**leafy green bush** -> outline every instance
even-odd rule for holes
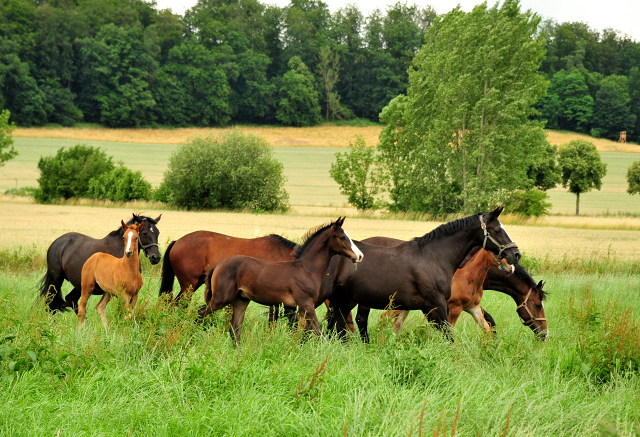
[[[590,133],[591,137],[596,138],[600,138],[602,134],[601,129],[597,128],[592,128],[590,131]]]
[[[91,179],[89,185],[87,196],[88,198],[121,202],[139,199],[146,200],[150,200],[151,184],[144,179],[140,171],[135,172],[122,165],[120,165],[109,172]]]
[[[627,176],[628,185],[627,192],[632,195],[635,194],[640,194],[640,161],[636,161],[628,167]]]
[[[520,214],[526,216],[533,216],[538,217],[549,214],[549,210],[552,206],[552,204],[546,201],[549,197],[546,192],[536,189],[521,191],[514,192],[510,197],[506,207],[507,212]]]
[[[23,197],[34,197],[36,192],[37,188],[33,187],[21,187],[19,188],[15,188],[9,189],[5,191],[5,194],[8,195]]]
[[[58,150],[55,156],[41,157],[38,163],[38,168],[42,174],[38,180],[39,186],[35,193],[36,200],[41,203],[50,203],[61,198],[67,199],[74,197],[87,197],[90,180],[113,170],[114,166],[111,157],[107,157],[106,153],[99,148],[95,148],[84,145],[77,145],[66,150],[62,148]]]
[[[251,135],[244,135],[237,129],[216,137],[196,138],[178,149],[171,157],[165,175],[162,189],[167,191],[168,204],[192,209],[224,208],[239,209],[249,208],[255,210],[271,211],[286,208],[288,195],[284,188],[285,178],[282,173],[283,165],[272,157],[272,151],[265,139]]]

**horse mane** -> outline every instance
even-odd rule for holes
[[[441,225],[421,237],[416,237],[411,241],[415,241],[420,245],[447,236],[451,235],[463,229],[480,224],[479,218],[480,214],[476,214],[471,216],[461,218]]]
[[[294,259],[299,259],[312,244],[319,235],[324,231],[336,222],[331,222],[331,223],[318,226],[318,227],[310,229],[302,238],[302,243],[295,249]]]
[[[141,215],[137,215],[133,212],[133,217],[126,223],[127,225],[136,224],[140,224],[144,220],[145,220],[153,224],[157,224],[157,222],[152,218]],[[124,230],[122,227],[118,227],[118,229],[110,232],[107,236],[109,237],[120,236],[124,235]]]
[[[515,264],[515,270],[514,274],[525,282],[527,286],[539,293],[541,300],[546,300],[548,293],[544,290],[538,287],[536,282],[524,267],[519,264]]]
[[[298,246],[297,243],[296,243],[281,236],[276,234],[271,234],[267,236],[276,240],[285,246],[290,249],[294,249]]]

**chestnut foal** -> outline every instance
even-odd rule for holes
[[[117,258],[107,253],[96,253],[87,260],[82,268],[81,281],[82,288],[78,311],[79,324],[83,324],[86,314],[86,307],[88,299],[94,291],[96,283],[104,291],[103,295],[96,308],[106,329],[108,324],[105,312],[106,306],[113,295],[123,294],[127,298],[128,308],[131,313],[128,317],[132,315],[138,297],[138,293],[143,284],[140,268],[138,249],[138,234],[144,225],[144,223],[137,225],[127,225],[121,220],[121,225],[124,230],[124,258]]]

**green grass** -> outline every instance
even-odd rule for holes
[[[126,166],[142,172],[145,178],[155,186],[161,182],[171,153],[176,149],[176,145],[118,143],[97,141],[89,142],[66,140],[14,138],[15,147],[20,154],[0,169],[0,192],[19,187],[37,186],[38,171],[37,162],[41,156],[53,155],[60,147],[68,147],[81,143],[103,148],[118,161],[123,161]],[[284,164],[284,172],[288,180],[285,186],[290,195],[291,205],[341,206],[346,204],[346,198],[339,193],[339,187],[328,174],[336,153],[344,149],[336,148],[292,147],[275,147],[274,156]],[[602,159],[608,164],[607,175],[604,179],[602,190],[581,194],[581,214],[588,215],[624,214],[629,215],[640,214],[640,197],[627,195],[626,171],[629,165],[640,158],[640,155],[632,153],[601,153]],[[575,213],[575,196],[561,187],[549,191],[553,214],[564,214],[571,215]]]
[[[192,323],[197,301],[188,309],[169,308],[155,300],[160,278],[146,275],[135,320],[123,320],[123,311],[113,300],[107,310],[111,326],[105,331],[94,308],[98,298],[90,298],[87,323],[80,330],[73,312],[51,316],[33,303],[38,275],[0,273],[0,435],[30,435],[93,436],[132,435],[337,436],[364,436],[449,435],[460,402],[456,436],[502,435],[508,420],[508,436],[635,435],[639,423],[640,381],[638,373],[625,370],[624,362],[603,382],[596,380],[586,366],[588,355],[580,356],[578,322],[569,314],[571,296],[580,299],[588,286],[592,297],[601,304],[616,299],[638,315],[640,311],[640,275],[599,276],[567,274],[542,276],[552,294],[545,306],[552,338],[546,343],[537,342],[516,316],[513,300],[497,292],[486,292],[483,304],[498,322],[498,338],[488,340],[465,315],[456,327],[456,344],[448,344],[416,314],[411,314],[400,337],[395,336],[372,315],[372,343],[366,346],[353,337],[345,344],[332,339],[309,339],[303,342],[282,323],[272,332],[268,328],[263,308],[252,303],[245,321],[242,345],[236,349],[231,345],[222,314],[216,314],[202,326]],[[433,434],[439,423],[450,431]],[[620,434],[605,434],[608,428]]]

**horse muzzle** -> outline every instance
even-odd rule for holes
[[[133,254],[133,252],[125,252],[125,256],[128,258],[131,258]]]
[[[354,263],[358,263],[362,261],[364,257],[365,256],[361,253],[357,253],[359,254],[354,254],[355,256],[351,258],[352,262]]]

